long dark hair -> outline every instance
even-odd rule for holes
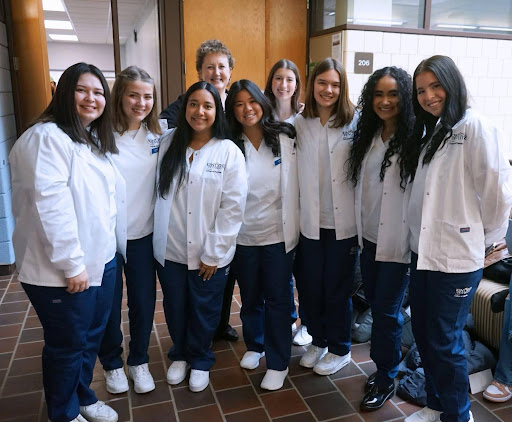
[[[211,128],[211,138],[223,139],[228,138],[228,131],[220,97],[214,86],[207,82],[200,81],[193,84],[186,92],[178,117],[177,126],[174,132],[172,141],[162,160],[160,170],[158,188],[159,195],[163,198],[169,191],[172,180],[176,177],[178,178],[177,189],[181,187],[186,174],[186,151],[193,136],[193,130],[188,123],[186,119],[186,111],[188,104],[188,100],[192,93],[198,90],[205,89],[213,96],[215,102],[216,114],[214,122]]]
[[[83,144],[92,144],[98,146],[102,154],[118,152],[112,130],[111,119],[111,100],[109,87],[101,71],[94,65],[81,62],[73,65],[66,69],[60,78],[54,95],[49,105],[37,119],[34,123],[43,122],[53,122],[71,138],[75,142]],[[90,124],[90,131],[83,127],[78,114],[75,99],[75,92],[78,81],[81,75],[89,72],[100,80],[104,92],[105,102],[105,107],[103,113]],[[97,138],[99,145],[95,142],[91,135],[92,133]]]
[[[398,105],[399,113],[396,118],[396,130],[390,141],[381,164],[380,175],[380,180],[383,181],[386,169],[391,165],[391,156],[402,153],[402,147],[407,141],[411,135],[414,122],[413,106],[411,101],[412,91],[412,81],[410,76],[405,70],[392,66],[377,70],[370,77],[364,87],[358,101],[358,108],[360,112],[360,116],[354,136],[353,143],[348,161],[349,165],[348,178],[357,186],[363,160],[371,145],[375,133],[383,126],[383,122],[373,109],[374,90],[379,80],[385,76],[389,76],[396,80],[397,84],[399,101]],[[404,174],[401,184],[404,189],[407,182]]]
[[[329,70],[334,70],[338,73],[340,80],[340,91],[339,98],[334,109],[335,118],[331,127],[336,128],[343,127],[352,121],[355,112],[355,108],[349,97],[348,81],[345,69],[338,61],[332,58],[327,58],[317,63],[310,75],[307,84],[305,106],[303,113],[304,117],[314,118],[319,117],[316,101],[314,97],[314,84],[317,76]]]
[[[462,119],[468,107],[467,90],[463,77],[453,60],[449,56],[435,55],[421,62],[414,72],[412,101],[416,119],[404,164],[404,172],[413,179],[422,149],[426,148],[422,164],[425,165],[431,162],[436,152],[445,146],[447,139],[451,136],[453,126]],[[443,109],[440,118],[440,129],[434,134],[437,122],[439,118],[425,111],[418,102],[417,96],[416,77],[424,71],[430,71],[436,76],[446,93]]]
[[[245,155],[244,143],[241,139],[243,130],[241,125],[236,118],[234,112],[235,102],[235,98],[238,93],[243,90],[247,90],[253,99],[261,106],[263,113],[260,122],[263,132],[263,137],[265,144],[271,148],[273,153],[276,157],[280,155],[280,147],[279,134],[284,133],[291,138],[295,138],[296,134],[294,127],[287,123],[278,121],[273,112],[272,106],[267,97],[263,94],[255,83],[249,80],[243,79],[233,83],[228,93],[226,101],[226,116],[231,130],[232,138]]]
[[[294,114],[299,113],[300,109],[300,103],[299,101],[301,93],[302,86],[301,81],[300,74],[298,69],[294,62],[286,59],[282,59],[277,62],[274,65],[271,69],[268,76],[264,92],[265,96],[269,99],[272,105],[273,109],[276,109],[276,99],[274,94],[272,90],[272,82],[275,74],[280,68],[289,69],[294,73],[296,81],[296,89],[291,98],[291,108]]]

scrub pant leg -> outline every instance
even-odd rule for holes
[[[127,241],[127,262],[123,264],[123,257],[118,253],[117,260],[116,289],[111,314],[100,349],[99,357],[104,369],[109,370],[123,367],[122,354],[122,344],[123,336],[120,328],[121,320],[121,309],[123,284],[122,275],[123,267],[125,272],[128,302],[128,311],[130,331],[130,352],[126,363],[131,366],[136,366],[149,362],[148,350],[153,321],[156,297],[156,271],[152,243],[152,234],[142,238]]]
[[[291,352],[291,328],[289,322],[289,281],[292,272],[294,251],[286,253],[284,242],[276,244],[263,246],[237,246],[236,263],[242,301],[241,318],[243,323],[244,337],[248,350],[260,352],[265,351],[266,355],[267,368],[279,371],[285,370],[289,364]]]
[[[109,317],[115,283],[116,260],[115,258],[105,265],[101,286],[91,287],[83,292],[73,294],[67,293],[66,288],[37,286],[21,283],[36,311],[43,327],[45,344],[42,354],[43,381],[49,419],[53,422],[69,422],[79,415],[79,406],[86,406],[94,403],[98,400],[95,394],[89,387],[93,377],[93,371],[102,336]]]
[[[222,336],[225,332],[229,324],[231,309],[231,305],[233,296],[234,286],[237,279],[236,272],[231,270],[228,275],[226,285],[224,289],[223,296],[223,301],[221,311],[220,321],[216,330],[216,336]]]
[[[497,381],[508,386],[512,386],[512,337],[510,334],[512,329],[511,318],[511,300],[509,296],[505,301],[504,318],[504,322],[499,351],[499,357],[494,376]],[[511,283],[508,291],[512,291],[512,278]]]
[[[340,356],[346,355],[350,351],[351,341],[352,300],[351,295],[357,251],[357,236],[348,239],[336,240],[334,229],[320,229],[320,240],[308,239],[301,234],[300,238],[304,281],[304,297],[308,314],[308,331],[313,337],[313,345],[324,348],[328,347],[330,352]]]
[[[371,306],[373,319],[371,338],[371,358],[376,364],[377,368],[376,385],[385,387],[392,383],[397,374],[401,356],[401,341],[403,322],[401,310],[408,282],[406,275],[408,265],[394,262],[379,262],[375,260],[376,250],[376,244],[363,239],[363,248],[360,261],[361,265],[362,278],[365,296]]]
[[[413,332],[423,364],[426,378],[427,406],[435,410],[442,411],[441,422],[468,422],[470,403],[468,397],[469,384],[464,343],[462,333],[474,294],[482,277],[482,269],[468,273],[446,273],[435,271],[417,270],[417,255],[413,253],[411,259],[410,297]]]
[[[216,273],[207,282],[198,276],[199,270],[188,270],[188,266],[165,260],[165,268],[157,263],[157,270],[164,296],[163,302],[165,315],[169,331],[174,343],[168,354],[169,359],[174,361],[183,360],[187,361],[193,369],[208,371],[215,364],[215,359],[210,347],[214,335],[219,322],[222,305],[223,295],[229,271],[229,266],[218,268]]]

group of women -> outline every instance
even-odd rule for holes
[[[10,155],[16,228],[13,237],[20,280],[44,328],[43,377],[49,417],[52,422],[117,422],[117,413],[96,397],[90,386],[97,353],[102,361],[108,392],[121,393],[129,388],[122,360],[121,305],[124,269],[128,297],[130,344],[127,366],[136,393],[146,393],[156,388],[148,366],[148,347],[155,305],[156,271],[162,288],[165,316],[172,342],[167,380],[172,386],[185,380],[190,369],[189,386],[194,393],[206,389],[214,360],[211,345],[232,292],[229,272],[234,273],[241,291],[243,334],[247,350],[239,365],[248,370],[255,369],[265,355],[267,370],[260,387],[271,391],[281,388],[288,372],[295,315],[292,272],[297,282],[302,323],[297,342],[311,341],[299,364],[321,375],[334,374],[350,362],[351,293],[355,262],[359,249],[365,295],[373,311],[371,354],[378,371],[369,377],[361,409],[378,410],[392,394],[400,358],[401,308],[407,284],[405,273],[411,267],[410,299],[414,332],[425,370],[429,406],[410,416],[405,421],[469,421],[468,378],[461,332],[481,274],[485,248],[505,236],[512,199],[511,170],[492,126],[468,107],[464,80],[451,58],[437,55],[421,62],[411,78],[404,70],[389,66],[370,75],[356,107],[349,100],[347,74],[340,63],[330,58],[317,63],[308,80],[303,110],[299,100],[301,88],[298,70],[292,62],[283,59],[272,68],[264,93],[250,80],[235,81],[226,94],[234,61],[228,49],[216,39],[202,44],[196,57],[199,81],[191,86],[165,121],[158,121],[154,105],[157,96],[152,78],[134,65],[117,75],[111,98],[104,77],[97,68],[80,62],[64,71],[51,103],[38,120],[17,141]]]

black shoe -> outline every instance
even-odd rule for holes
[[[366,393],[362,400],[360,404],[360,409],[367,411],[372,411],[376,410],[380,408],[384,405],[385,401],[394,395],[395,386],[394,382],[385,387],[379,387],[375,385]]]
[[[237,342],[239,338],[238,334],[235,329],[228,324],[224,331],[220,333],[217,334],[215,338],[217,339],[221,339],[226,340],[232,342]]]
[[[366,381],[365,388],[365,393],[367,392],[375,385],[377,372],[375,372],[369,376]]]

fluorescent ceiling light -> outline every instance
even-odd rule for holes
[[[437,24],[437,27],[442,28],[462,29],[477,29],[477,26],[472,25],[468,25],[450,24]]]
[[[52,11],[60,11],[64,12],[65,10],[62,0],[43,0],[43,10]]]
[[[335,12],[331,12],[327,14],[330,16],[334,16],[335,14]]]
[[[59,41],[71,41],[78,42],[78,39],[76,35],[58,34],[48,34],[51,39]]]
[[[46,20],[44,21],[45,25],[45,28],[52,29],[58,29],[71,30],[73,29],[70,21],[54,20]]]
[[[406,22],[402,21],[397,21],[381,20],[361,19],[356,19],[352,22],[355,24],[379,25],[402,25]]]
[[[499,31],[503,31],[512,32],[512,28],[506,27],[507,28],[501,27],[491,27],[481,26],[477,28],[481,30]]]

